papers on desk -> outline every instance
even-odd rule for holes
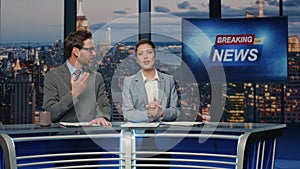
[[[160,123],[159,122],[145,123],[147,122],[143,123],[144,122],[140,123],[128,122],[123,124],[122,123],[121,127],[134,127],[132,128],[139,127],[146,127],[144,128],[151,127],[158,127]]]
[[[204,124],[203,122],[195,122],[183,121],[167,122],[164,121],[160,122],[149,122],[151,123],[143,122],[135,122],[137,123],[131,122],[127,122],[121,125],[121,127],[137,128],[142,127],[147,128],[163,126],[183,126],[187,127],[200,126]],[[59,124],[66,127],[83,127],[96,126],[100,126],[102,125],[92,124],[88,123],[90,122],[60,122]]]
[[[184,126],[188,127],[199,126],[205,124],[202,122],[193,122],[183,121],[167,122],[161,121],[163,122],[153,122],[149,123],[143,122],[145,123],[140,123],[128,122],[121,125],[121,127],[133,127],[131,128],[140,127],[146,127],[144,128],[153,127],[158,127],[163,125],[168,126]]]
[[[60,122],[59,124],[66,127],[80,127],[95,126],[100,126],[102,125],[92,124],[88,123],[90,122]]]
[[[165,125],[176,126],[185,126],[189,127],[190,125],[190,127],[195,126],[199,126],[205,124],[202,122],[196,122],[182,121],[169,122],[165,122],[164,121],[160,122],[161,125]]]

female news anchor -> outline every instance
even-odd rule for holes
[[[154,67],[156,56],[155,47],[153,42],[148,39],[141,39],[136,45],[136,60],[142,69],[134,75],[125,78],[124,81],[122,96],[123,101],[122,106],[122,110],[125,121],[134,122],[148,122],[171,121],[175,121],[179,115],[178,96],[176,88],[176,84],[173,76],[160,72]],[[136,139],[136,149],[140,149],[154,151],[169,151],[169,141],[156,138],[151,138]],[[170,165],[169,161],[155,161],[137,161],[137,165],[142,164],[150,166],[159,164]],[[163,155],[158,154],[152,157],[157,158],[170,158],[170,155],[163,154]],[[154,133],[150,130],[136,130],[135,133]],[[143,169],[143,167],[138,167],[139,169]],[[164,145],[168,143],[168,147]]]
[[[137,74],[125,78],[124,81],[122,96],[123,103],[122,104],[122,110],[125,120],[125,121],[136,122],[146,122],[169,121],[175,121],[179,115],[178,96],[175,86],[175,81],[173,76],[160,72],[154,66],[156,58],[156,55],[154,43],[148,39],[141,39],[136,45],[136,62],[140,65],[141,69]]]

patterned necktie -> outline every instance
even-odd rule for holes
[[[75,81],[78,79],[81,73],[81,70],[77,70],[73,73],[74,77],[73,80],[74,78],[74,82]]]

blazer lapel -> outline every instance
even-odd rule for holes
[[[140,72],[135,76],[134,80],[134,84],[135,83],[137,87],[138,93],[140,93],[145,104],[146,106],[148,103],[148,99],[145,87],[142,76],[141,72]]]
[[[61,70],[61,75],[62,75],[61,77],[63,78],[63,82],[64,82],[67,87],[68,85],[68,89],[71,90],[71,77],[70,77],[71,75],[68,68],[66,63],[64,63],[63,68]]]
[[[162,105],[163,98],[165,93],[165,80],[163,76],[161,76],[160,72],[158,72],[158,76],[160,80],[158,82],[158,102]]]

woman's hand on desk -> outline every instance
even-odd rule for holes
[[[103,126],[107,126],[111,127],[112,126],[111,122],[107,121],[104,117],[100,117],[95,119],[91,121],[90,120],[90,124],[94,124]]]

